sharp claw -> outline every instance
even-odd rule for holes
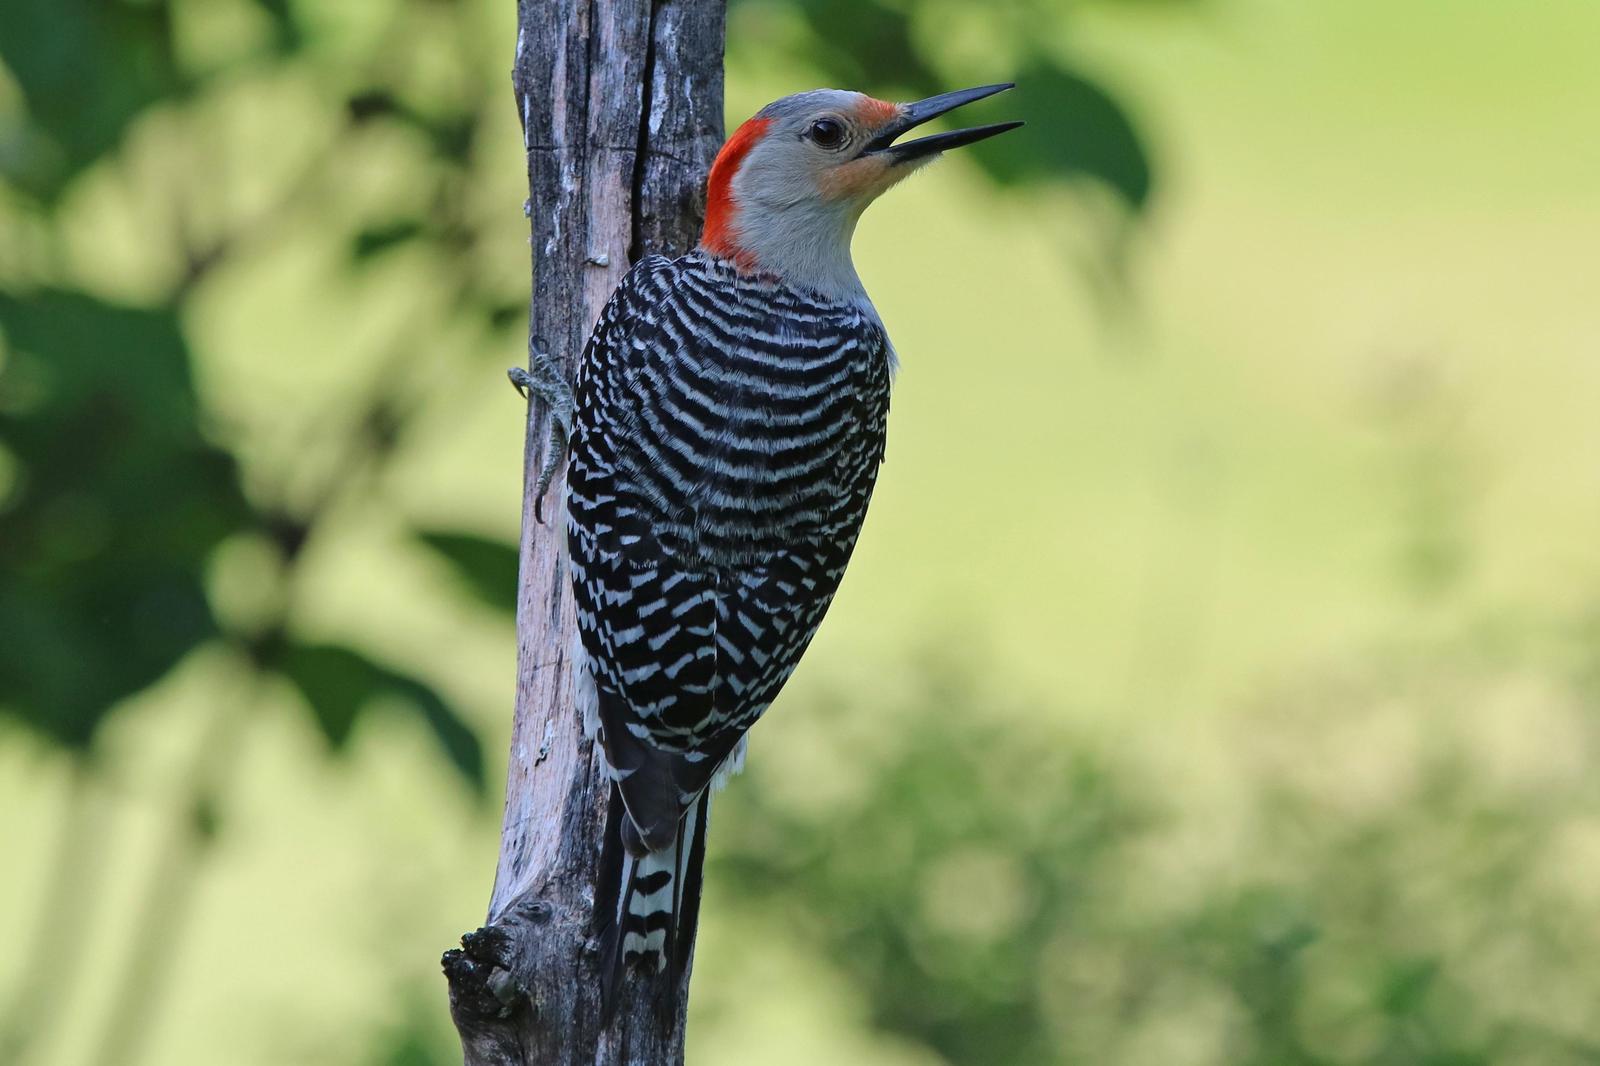
[[[552,410],[550,433],[545,461],[542,467],[536,485],[535,516],[537,524],[544,525],[543,501],[555,476],[566,456],[569,428],[558,412]]]
[[[574,400],[570,387],[546,355],[533,349],[533,371],[519,367],[509,368],[507,377],[524,398],[542,403],[547,408],[550,421],[545,458],[536,480],[535,517],[537,524],[545,524],[543,509],[544,499],[566,456]]]

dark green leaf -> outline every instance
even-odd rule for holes
[[[352,257],[358,261],[368,259],[414,239],[423,233],[423,226],[418,220],[401,220],[382,226],[363,230],[355,236],[352,246]]]
[[[481,744],[469,726],[425,683],[380,665],[355,650],[335,645],[314,645],[291,642],[276,650],[268,664],[283,673],[302,693],[320,731],[334,750],[344,748],[362,715],[392,699],[417,714],[457,772],[481,795],[487,786]]]
[[[360,124],[379,118],[401,113],[401,106],[392,93],[385,89],[373,89],[353,94],[346,102],[346,110],[352,122]]]
[[[331,748],[338,750],[347,743],[358,717],[367,705],[382,695],[386,686],[383,672],[363,656],[342,647],[292,644],[282,649],[274,665],[295,684],[305,699],[319,729]]]
[[[864,87],[870,85],[892,85],[916,90],[923,96],[940,90],[939,79],[914,44],[910,11],[878,0],[802,0],[794,5],[812,32],[804,45],[804,59],[829,76],[828,83],[846,87]]]
[[[417,534],[421,540],[450,563],[457,576],[471,593],[483,603],[507,614],[515,613],[519,564],[517,547],[513,544],[472,534],[442,531],[422,531]]]
[[[495,303],[489,308],[488,315],[491,328],[498,331],[510,328],[514,325],[526,329],[528,317],[528,305],[526,299],[508,303]]]
[[[480,116],[472,111],[438,116],[423,123],[423,128],[429,136],[436,154],[441,158],[456,164],[464,164],[472,154],[478,134]]]
[[[485,792],[487,785],[481,742],[470,726],[432,689],[416,681],[395,677],[393,681],[399,694],[408,699],[432,733],[441,751],[457,771],[480,797]]]
[[[1052,62],[1039,62],[1017,77],[1017,89],[1005,96],[1006,117],[1020,117],[1028,123],[1023,129],[977,144],[971,151],[991,176],[1009,185],[1059,178],[1091,178],[1110,186],[1133,210],[1142,210],[1148,202],[1152,185],[1151,163],[1130,117],[1110,95],[1083,76]]]
[[[186,91],[173,54],[169,7],[161,2],[132,3],[85,0],[5,0],[0,5],[0,56],[21,90],[27,121],[23,151],[0,155],[0,175],[43,199],[54,199],[75,174],[116,145],[132,120],[155,101]]]
[[[0,706],[46,736],[71,747],[88,747],[103,717],[115,703],[153,683],[217,629],[202,588],[205,562],[218,542],[252,522],[231,456],[204,439],[190,375],[189,354],[174,311],[115,306],[81,293],[47,290],[23,295],[0,293],[0,328],[10,349],[0,376],[0,440],[19,472],[0,519]]]

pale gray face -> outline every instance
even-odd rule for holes
[[[786,97],[766,106],[754,119],[766,123],[759,142],[745,158],[735,187],[742,205],[791,206],[807,200],[842,206],[858,214],[870,201],[933,156],[901,161],[886,152],[867,152],[868,147],[902,116],[900,106],[856,92],[823,88]]]
[[[859,292],[860,285],[850,260],[849,246],[857,219],[872,200],[945,150],[1002,132],[1021,123],[1007,123],[930,136],[896,144],[897,136],[962,104],[1002,91],[1010,85],[995,85],[949,93],[909,104],[895,104],[852,91],[824,89],[795,94],[770,104],[734,133],[712,173],[715,185],[719,167],[738,168],[724,187],[723,202],[708,203],[707,246],[740,262],[826,291]]]

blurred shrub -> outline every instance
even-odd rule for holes
[[[1474,646],[1313,679],[1268,699],[1202,743],[1167,753],[1175,768],[1116,754],[1035,714],[1006,713],[946,669],[933,669],[902,707],[860,706],[847,696],[816,706],[783,708],[828,739],[818,759],[858,786],[819,795],[756,752],[733,800],[719,806],[712,872],[717,892],[784,923],[847,977],[873,1024],[957,1064],[1213,1064],[1224,1066],[1590,1063],[1600,1054],[1600,976],[1591,963],[1600,951],[1600,835],[1593,699],[1581,668],[1552,678]],[[712,985],[707,1017],[722,1009]]]

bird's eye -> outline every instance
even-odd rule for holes
[[[845,129],[842,123],[834,119],[828,118],[823,118],[814,121],[808,129],[807,136],[816,144],[821,147],[830,149],[839,147],[845,140]]]

